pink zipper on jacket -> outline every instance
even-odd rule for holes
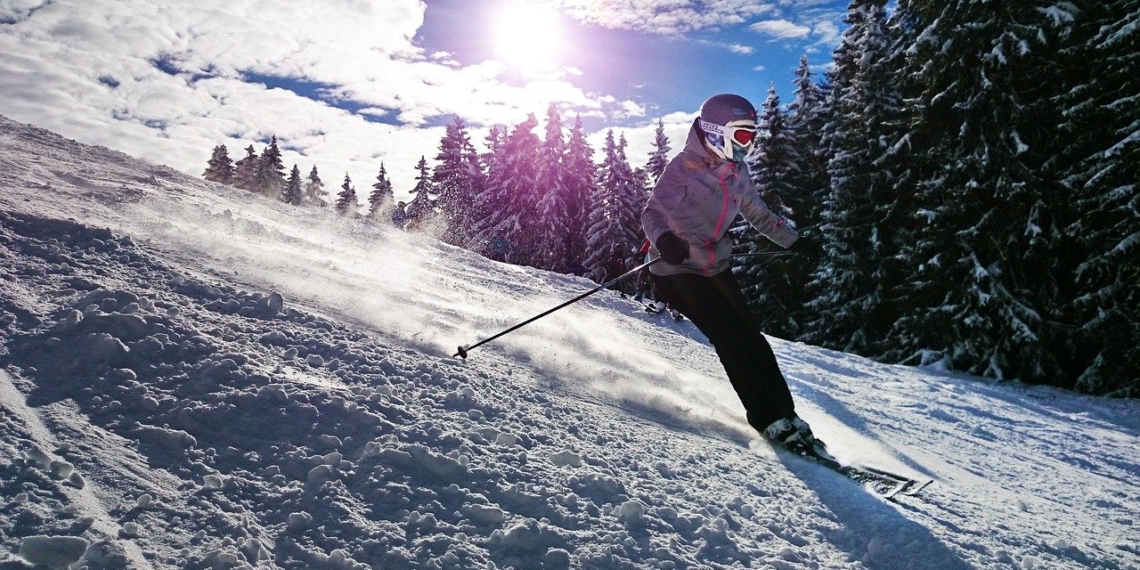
[[[706,274],[710,273],[715,266],[716,260],[716,237],[720,235],[727,216],[729,201],[729,191],[726,182],[726,178],[730,173],[735,174],[735,164],[729,162],[722,170],[718,177],[723,194],[722,208],[713,232],[708,241],[709,256],[706,270]]]

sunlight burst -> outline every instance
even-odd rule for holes
[[[558,65],[564,42],[558,14],[553,8],[527,0],[515,0],[503,6],[497,16],[495,30],[495,53],[504,62],[527,72],[549,71]]]

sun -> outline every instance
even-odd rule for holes
[[[562,54],[564,40],[559,15],[553,8],[530,0],[511,0],[501,7],[495,17],[494,37],[495,55],[503,62],[526,72],[538,72],[549,71],[557,67]]]

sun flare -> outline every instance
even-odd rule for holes
[[[495,50],[496,56],[509,65],[515,66],[524,71],[534,72],[551,70],[557,66],[561,55],[564,41],[558,14],[553,8],[528,0],[513,0],[502,7],[497,15],[494,32]]]

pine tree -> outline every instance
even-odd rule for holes
[[[591,200],[596,190],[597,180],[597,166],[593,160],[593,150],[586,139],[580,116],[575,119],[568,139],[563,171],[567,200],[566,206],[568,222],[567,248],[566,253],[568,261],[567,272],[577,275],[586,275],[585,261],[588,254],[587,235]]]
[[[1025,103],[1036,99],[1045,67],[1043,40],[1049,36],[1045,23],[1050,13],[1028,3],[993,5],[962,0],[934,3],[902,0],[897,10],[914,13],[899,20],[914,24],[913,43],[904,49],[910,66],[905,70],[919,116],[902,140],[923,150],[907,157],[915,176],[914,205],[907,208],[921,224],[903,254],[906,289],[900,292],[908,306],[888,336],[897,343],[889,358],[911,362],[943,361],[948,367],[980,375],[1038,381],[1064,376],[1055,354],[1043,341],[1048,335],[1048,300],[1061,294],[1053,277],[1057,261],[1064,258],[1051,237],[1059,232],[1051,213],[1060,211],[1043,167],[1046,131],[1041,131],[1039,110]]]
[[[270,143],[263,152],[255,166],[252,190],[256,191],[268,197],[278,197],[283,189],[285,182],[284,166],[282,160],[282,155],[274,135]]]
[[[373,190],[370,194],[369,199],[369,207],[368,218],[373,221],[383,220],[387,220],[391,219],[391,213],[395,206],[394,194],[392,184],[388,179],[384,164],[382,163],[378,173],[377,180],[372,186]]]
[[[335,207],[337,213],[342,216],[355,217],[358,215],[358,208],[359,206],[356,191],[348,174],[346,173]]]
[[[1064,119],[1059,134],[1058,163],[1064,188],[1070,192],[1071,218],[1065,221],[1062,247],[1076,263],[1072,271],[1074,286],[1059,314],[1065,323],[1063,357],[1074,387],[1080,391],[1140,397],[1140,252],[1140,122],[1140,82],[1135,71],[1140,68],[1140,0],[1111,0],[1083,5],[1061,52],[1060,63],[1065,67],[1048,77],[1067,79],[1059,85],[1058,97]]]
[[[206,169],[203,174],[204,178],[209,181],[225,184],[232,184],[234,177],[234,165],[228,154],[228,148],[224,145],[217,145],[214,148]]]
[[[794,75],[794,99],[787,107],[785,136],[795,165],[785,175],[785,186],[789,191],[779,197],[792,218],[801,237],[825,245],[823,229],[823,206],[830,192],[830,182],[827,166],[830,155],[824,141],[824,133],[830,109],[828,102],[831,92],[830,83],[816,83],[808,58],[804,54]],[[784,331],[791,336],[791,330],[796,330],[795,339],[808,339],[820,318],[812,301],[822,292],[830,288],[830,284],[814,280],[826,262],[826,254],[823,259],[814,260],[786,257],[775,263],[792,263],[795,276],[786,281],[801,284],[792,288],[789,299],[783,303],[791,309],[789,324],[794,323],[797,328]]]
[[[649,185],[655,185],[663,173],[668,163],[670,150],[669,141],[665,134],[663,120],[659,118],[658,124],[655,130],[655,135],[653,143],[653,150],[647,163],[645,169],[647,181]]]
[[[632,170],[624,156],[624,136],[620,145],[614,141],[614,134],[611,129],[607,134],[604,152],[605,157],[599,169],[599,179],[591,204],[587,239],[588,253],[584,266],[589,277],[600,284],[625,272],[636,262],[639,249],[638,235],[632,228],[635,221],[639,227],[640,209],[634,210],[630,196],[634,195],[633,187],[640,194],[640,185],[632,178]],[[628,282],[617,286],[632,290]]]
[[[292,169],[283,191],[280,197],[283,202],[292,205],[301,205],[303,198],[303,194],[301,174],[297,165],[295,164]]]
[[[570,194],[566,185],[568,178],[565,173],[566,148],[563,136],[561,119],[555,106],[551,104],[548,109],[545,138],[539,150],[536,186],[541,195],[537,204],[538,241],[542,246],[537,250],[536,267],[562,273],[567,272],[575,260],[569,255],[571,220],[569,210]]]
[[[416,167],[418,172],[416,185],[411,192],[413,199],[407,206],[405,212],[407,229],[421,230],[425,229],[426,225],[434,219],[436,212],[434,200],[432,198],[433,188],[425,156],[422,156]]]
[[[891,341],[889,332],[903,310],[894,303],[897,288],[904,283],[899,258],[910,239],[911,213],[897,165],[895,142],[901,138],[902,103],[889,62],[890,41],[884,0],[852,2],[847,20],[849,25],[836,56],[830,114],[824,129],[830,159],[827,165],[831,186],[822,214],[827,255],[810,289],[823,293],[812,305],[820,324],[808,338],[823,345],[867,355],[879,355]]]
[[[255,191],[255,180],[258,167],[260,160],[253,145],[249,145],[245,150],[247,155],[235,162],[234,166],[233,181],[233,185],[238,188],[251,191]]]
[[[510,133],[493,151],[493,156],[489,162],[487,184],[476,205],[479,210],[488,214],[478,225],[478,241],[486,246],[494,257],[518,265],[534,265],[538,246],[538,231],[535,223],[537,199],[535,193],[538,149],[541,143],[533,131],[538,123],[533,114],[515,128]]]
[[[830,109],[828,101],[831,92],[830,87],[816,83],[806,55],[802,56],[794,78],[794,100],[787,107],[787,139],[797,166],[787,175],[787,186],[793,191],[782,198],[795,217],[797,229],[803,237],[821,240],[822,209],[824,201],[829,192],[830,181],[827,168],[830,155],[823,141],[823,135]]]
[[[441,143],[431,181],[438,195],[436,206],[443,218],[445,228],[442,239],[450,244],[470,248],[477,215],[474,206],[476,197],[481,191],[482,173],[477,152],[470,140],[464,120],[457,116],[452,124],[448,126]]]
[[[737,242],[736,253],[761,254],[755,257],[747,257],[734,261],[734,269],[746,298],[766,333],[786,338],[794,338],[799,332],[800,326],[795,313],[807,298],[805,288],[814,260],[783,257],[770,257],[765,254],[783,250],[753,230],[747,222],[740,218],[732,230]],[[769,209],[789,219],[796,220],[795,213],[785,206],[783,196],[796,196],[799,189],[791,186],[798,167],[798,157],[790,139],[786,115],[773,84],[760,110],[756,148],[748,165],[752,179]]]
[[[510,246],[505,238],[495,235],[492,220],[495,209],[502,198],[497,181],[501,176],[503,149],[506,145],[506,132],[498,125],[491,125],[485,140],[486,151],[480,155],[480,160],[485,177],[479,191],[474,198],[474,207],[477,213],[469,247],[483,256],[500,261],[504,260]]]
[[[648,192],[645,171],[632,169],[627,157],[626,150],[628,143],[623,133],[619,138],[617,149],[617,159],[615,167],[620,175],[619,192],[618,196],[620,200],[618,214],[623,233],[627,236],[627,256],[625,265],[629,267],[637,264],[641,244],[644,240],[644,233],[641,225],[640,216],[648,199]]]
[[[324,190],[323,183],[319,175],[317,167],[314,165],[311,170],[304,185],[304,196],[302,201],[302,205],[318,207],[326,207],[329,203],[323,198]]]

